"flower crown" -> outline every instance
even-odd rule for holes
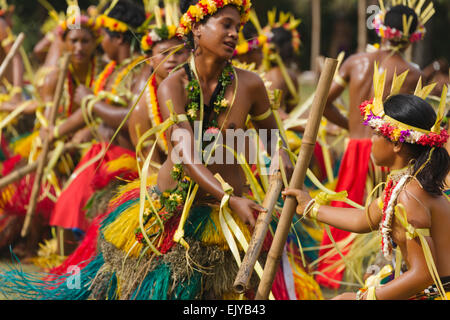
[[[262,30],[266,34],[271,34],[273,29],[282,27],[287,31],[291,32],[292,36],[292,45],[295,52],[298,53],[300,48],[301,43],[301,39],[300,34],[297,29],[301,22],[301,20],[296,18],[290,13],[280,12],[279,19],[280,20],[276,21],[277,12],[276,8],[275,8],[267,13],[268,21],[268,25]]]
[[[15,8],[15,6],[13,5],[8,5],[6,0],[0,0],[0,17],[10,13],[13,13]]]
[[[207,16],[213,15],[215,13],[220,9],[228,5],[233,5],[237,7],[240,12],[241,16],[241,23],[242,27],[248,20],[251,6],[251,0],[201,0],[195,5],[191,5],[186,13],[181,17],[178,32],[181,36],[185,36],[191,32],[193,23],[198,22],[202,20]]]
[[[142,37],[141,42],[141,47],[144,52],[151,50],[154,45],[158,42],[171,39],[177,36],[177,26],[173,25],[164,25],[160,28],[155,27],[151,29],[147,34]]]
[[[241,32],[240,34],[240,39],[236,47],[234,54],[234,56],[243,55],[255,49],[263,47],[267,44],[270,40],[268,36],[264,34],[259,35],[257,38],[254,38],[246,41]]]
[[[96,24],[97,28],[105,28],[112,32],[116,32],[123,33],[129,30],[129,28],[127,24],[123,22],[116,19],[110,17],[104,14],[99,16],[96,19]]]
[[[89,17],[84,15],[79,15],[81,16],[73,16],[66,19],[59,24],[59,33],[62,34],[67,31],[70,27],[71,25],[75,25],[79,22],[80,26],[86,28],[90,30],[94,33],[95,37],[99,37],[100,36],[99,31],[99,29],[96,23],[95,19]]]
[[[415,11],[418,17],[418,25],[417,29],[414,33],[410,34],[410,29],[412,24],[413,18],[411,15],[408,20],[405,14],[403,17],[403,30],[400,30],[386,26],[384,22],[386,14],[389,10],[386,10],[384,5],[383,0],[380,0],[381,10],[374,18],[373,25],[379,37],[390,40],[399,41],[406,41],[413,43],[422,40],[426,34],[426,30],[424,26],[429,19],[434,15],[435,11],[433,3],[430,3],[426,9],[422,11],[422,8],[425,1],[421,0],[415,7],[416,0],[408,0],[408,6]],[[401,0],[392,0],[392,5],[394,6],[402,4],[406,4],[406,2]]]
[[[141,49],[145,52],[150,51],[155,44],[160,41],[169,40],[177,36],[178,36],[177,31],[179,19],[179,11],[176,3],[166,3],[164,10],[162,10],[158,5],[153,8],[154,12],[155,24],[149,27],[147,33],[142,37],[141,42]],[[163,17],[164,16],[165,20],[163,23]]]
[[[390,140],[396,142],[408,143],[434,147],[442,147],[447,141],[449,136],[446,130],[439,127],[444,117],[448,87],[444,86],[438,111],[436,122],[430,131],[408,125],[390,117],[384,113],[383,101],[382,100],[386,77],[386,70],[380,75],[377,64],[375,64],[374,78],[373,82],[374,86],[375,95],[373,100],[363,102],[359,107],[364,120],[364,125],[370,126],[374,130]],[[391,92],[391,96],[399,93],[402,85],[406,78],[408,71],[398,76],[394,73],[394,77]],[[436,84],[432,84],[422,88],[422,82],[420,79],[414,94],[415,95],[425,100]]]

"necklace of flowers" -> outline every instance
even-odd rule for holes
[[[234,70],[231,64],[227,64],[219,77],[218,86],[213,94],[211,104],[208,111],[213,112],[213,116],[211,120],[209,116],[203,116],[204,125],[202,129],[202,134],[215,134],[219,131],[218,124],[218,116],[229,107],[230,103],[225,98],[225,93],[228,87],[232,82],[234,78]],[[199,82],[193,74],[192,70],[190,70],[191,74],[191,79],[186,87],[188,94],[189,103],[186,108],[186,113],[191,123],[192,123],[198,119],[198,115],[200,108],[200,90],[201,90]]]
[[[177,182],[176,186],[172,189],[164,192],[159,196],[159,205],[156,210],[152,209],[144,215],[144,226],[148,223],[154,214],[158,214],[162,221],[167,221],[176,214],[181,214],[186,200],[191,183],[190,177],[185,174],[182,164],[175,164],[171,172],[172,179]],[[228,63],[219,77],[217,93],[212,96],[212,104],[213,118],[208,121],[208,125],[202,127],[203,134],[213,133],[219,131],[217,119],[220,113],[228,108],[229,104],[224,97],[227,88],[232,82],[234,78],[234,68]],[[191,123],[198,119],[198,111],[200,110],[201,90],[199,82],[193,74],[191,69],[190,81],[186,87],[188,94],[189,103],[186,109],[187,116]],[[137,241],[143,243],[142,229],[138,228],[135,231],[135,237]],[[156,233],[148,236],[151,237],[159,235]],[[153,224],[148,229],[152,228]]]
[[[211,98],[212,106],[208,106],[212,108],[213,116],[211,120],[205,113],[203,116],[208,123],[202,127],[203,134],[214,134],[219,131],[218,124],[218,116],[229,107],[229,103],[224,97],[227,88],[232,82],[234,78],[233,67],[228,63],[219,77],[217,89]],[[171,175],[174,180],[178,182],[175,188],[168,193],[161,196],[161,204],[171,209],[175,208],[179,205],[184,203],[187,195],[187,191],[189,187],[190,179],[184,175],[183,165],[174,165]],[[189,103],[186,108],[186,112],[191,123],[198,119],[198,112],[200,109],[200,100],[201,90],[199,82],[191,70],[191,75],[190,80],[187,86]]]
[[[117,94],[118,90],[118,88],[124,77],[139,63],[147,57],[143,56],[139,56],[133,60],[129,63],[128,63],[129,61],[128,59],[120,65],[124,65],[129,64],[121,71],[119,73],[116,77],[113,85],[110,91],[113,94]]]
[[[391,232],[394,213],[396,203],[399,195],[404,186],[411,176],[412,167],[408,166],[406,168],[394,171],[389,175],[387,184],[384,192],[383,205],[383,213],[382,220],[380,224],[381,241],[381,245],[384,257],[389,260],[392,259],[393,243]]]
[[[148,85],[147,96],[146,94],[147,102],[148,112],[153,126],[155,127],[161,124],[163,121],[157,96],[157,90],[158,86],[155,74],[149,82]],[[162,139],[164,150],[168,149],[167,141],[164,133],[161,133],[160,138]]]
[[[97,94],[105,88],[106,82],[109,77],[113,72],[114,71],[117,64],[117,62],[115,61],[111,61],[105,66],[104,70],[100,73],[96,82],[95,81],[94,90],[94,94]]]

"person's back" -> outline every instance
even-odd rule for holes
[[[391,91],[394,75],[400,76],[404,72],[409,71],[399,93],[414,93],[418,81],[421,77],[425,83],[424,73],[416,66],[405,59],[403,55],[412,42],[419,40],[424,36],[424,25],[431,15],[422,15],[419,7],[411,7],[403,5],[397,5],[387,10],[383,9],[375,18],[373,25],[381,39],[381,47],[378,51],[356,54],[345,60],[335,78],[329,93],[324,113],[325,118],[349,131],[349,139],[345,152],[340,163],[340,167],[335,192],[346,191],[349,199],[363,206],[366,197],[376,185],[382,182],[383,176],[381,169],[374,166],[371,153],[372,149],[371,130],[365,127],[359,106],[365,101],[369,101],[374,97],[373,84],[374,69],[377,64],[380,73],[386,72],[386,79],[383,93],[384,99]],[[337,289],[343,276],[343,271],[330,267],[342,258],[337,254],[321,261],[318,266],[318,271],[326,274],[316,277],[319,284]],[[350,99],[348,110],[348,117],[343,116],[333,103],[344,91],[348,87]],[[347,231],[331,227],[331,234],[334,241],[338,242],[348,237],[351,234]],[[330,245],[332,241],[328,234],[324,233],[322,243],[324,247]],[[348,207],[344,202],[335,201],[331,203],[333,207]],[[328,253],[329,249],[321,249],[319,254],[322,258]]]
[[[395,74],[399,75],[406,71],[409,71],[400,93],[413,93],[419,79],[422,75],[422,71],[412,64],[406,61],[401,54],[393,54],[388,50],[379,50],[379,51],[368,53],[356,54],[348,58],[341,68],[341,74],[344,74],[349,80],[349,96],[348,117],[349,135],[351,139],[360,139],[369,138],[371,134],[370,130],[362,124],[360,111],[358,107],[363,101],[370,100],[373,96],[373,75],[375,62],[377,63],[381,71],[386,70],[386,75],[385,98],[388,93],[392,85],[392,81]]]

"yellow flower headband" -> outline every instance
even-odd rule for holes
[[[88,29],[92,31],[95,37],[99,37],[100,36],[99,31],[99,29],[95,20],[95,19],[89,17],[84,15],[77,16],[79,17],[73,16],[68,18],[59,24],[60,31],[60,35],[67,31],[70,27],[72,25],[76,25],[76,23],[78,23],[83,27]]]
[[[191,5],[186,13],[181,17],[178,32],[181,36],[185,36],[191,32],[193,23],[198,22],[202,20],[207,16],[213,15],[215,13],[220,9],[228,5],[232,5],[236,6],[239,10],[241,15],[241,25],[243,25],[248,21],[250,12],[251,4],[251,0],[201,0],[195,5]]]
[[[359,108],[364,119],[364,123],[393,142],[402,142],[434,147],[442,147],[447,141],[449,136],[446,130],[439,127],[444,117],[448,87],[444,86],[437,115],[437,119],[431,130],[426,130],[408,125],[390,117],[384,113],[383,99],[384,89],[386,78],[386,70],[380,75],[377,64],[375,63],[374,75],[373,79],[374,87],[374,99],[370,101],[366,101],[361,104]],[[399,93],[408,73],[408,70],[399,76],[394,75],[390,96],[395,95]],[[435,83],[424,87],[423,88],[421,78],[417,85],[414,95],[425,100],[436,85]]]
[[[0,0],[0,16],[4,16],[6,14],[14,12],[15,6],[13,5],[8,5],[6,0]]]
[[[98,28],[105,28],[112,32],[118,32],[123,33],[129,30],[129,28],[127,24],[123,22],[103,14],[103,15],[98,16],[96,20],[96,24]]]
[[[164,25],[160,28],[155,27],[151,29],[146,35],[142,37],[141,44],[141,48],[144,52],[149,51],[150,51],[155,44],[160,41],[169,40],[177,36],[177,26],[173,25]]]
[[[255,49],[260,48],[264,46],[268,43],[269,39],[266,35],[262,34],[255,38],[254,39],[246,40],[243,35],[241,31],[239,34],[239,40],[235,50],[234,55],[235,56],[243,55]]]
[[[295,52],[298,53],[300,48],[301,42],[301,38],[297,28],[301,24],[301,19],[297,19],[290,13],[280,12],[278,21],[276,21],[277,11],[278,10],[275,8],[267,13],[268,19],[268,25],[262,30],[266,34],[271,34],[271,30],[277,28],[283,27],[287,31],[291,32],[292,36],[292,46]]]
[[[169,40],[177,36],[177,31],[179,19],[179,12],[178,7],[176,3],[166,3],[164,10],[164,17],[159,6],[154,6],[154,16],[156,24],[149,27],[147,33],[142,37],[141,42],[141,49],[145,52],[150,51],[155,44],[160,41]]]

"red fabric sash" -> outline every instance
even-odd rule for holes
[[[108,162],[118,158],[124,154],[135,155],[132,151],[112,144],[106,153],[100,168],[98,168],[98,161],[91,165],[81,172],[61,194],[51,215],[50,222],[50,226],[57,226],[69,229],[77,228],[86,231],[89,226],[89,222],[85,215],[85,210],[83,209],[96,190],[96,186],[92,183],[99,180],[97,175],[104,171],[102,169]],[[98,154],[102,148],[102,144],[98,143],[93,145],[89,151],[85,154],[75,169],[76,170]],[[111,180],[116,176],[108,176]]]

